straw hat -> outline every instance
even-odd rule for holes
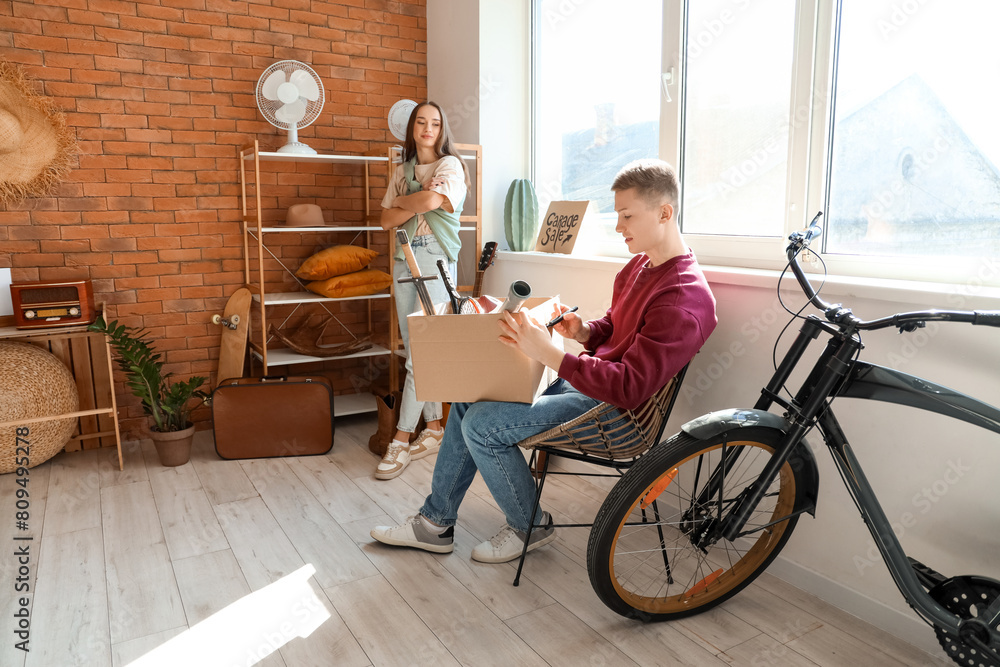
[[[71,168],[71,161],[77,150],[75,138],[71,128],[67,127],[65,117],[55,106],[52,100],[36,93],[20,66],[0,59],[0,204],[15,204],[27,197],[44,196],[67,175]]]

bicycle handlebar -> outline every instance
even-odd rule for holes
[[[965,322],[975,325],[995,326],[1000,328],[1000,310],[976,311],[967,311],[931,310],[906,312],[872,320],[862,320],[840,304],[830,304],[821,298],[812,286],[799,261],[799,253],[808,247],[811,241],[822,233],[822,228],[817,223],[823,212],[819,212],[810,223],[806,230],[792,233],[789,237],[789,243],[786,249],[789,265],[801,288],[811,303],[824,313],[827,320],[836,324],[859,330],[876,330],[892,326],[905,330],[913,330],[927,321],[942,321]]]

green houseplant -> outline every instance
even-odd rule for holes
[[[195,428],[190,418],[192,411],[208,398],[208,394],[199,389],[206,381],[206,377],[194,376],[187,380],[170,382],[171,373],[164,373],[162,357],[151,345],[148,330],[120,325],[116,320],[107,325],[102,315],[88,329],[106,335],[116,353],[118,365],[125,375],[126,382],[133,394],[141,400],[144,412],[152,418],[150,433],[156,447],[161,463],[166,466],[180,465],[188,461]]]

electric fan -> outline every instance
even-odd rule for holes
[[[316,150],[298,140],[298,130],[307,126],[316,120],[324,104],[324,92],[321,80],[314,70],[304,63],[292,60],[283,60],[270,65],[261,75],[256,86],[256,99],[258,107],[267,121],[273,125],[288,132],[288,142],[277,151],[281,153],[304,154],[317,154]]]

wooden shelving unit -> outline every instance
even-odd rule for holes
[[[370,211],[372,168],[383,168],[390,181],[395,168],[393,148],[365,155],[299,155],[260,151],[259,142],[255,141],[239,149],[239,159],[243,229],[244,282],[254,295],[253,316],[258,321],[251,329],[250,354],[261,363],[265,374],[277,367],[313,362],[369,358],[398,353],[401,348],[393,296],[394,284],[384,293],[345,299],[326,298],[305,290],[274,292],[268,291],[263,274],[266,257],[273,258],[294,278],[294,267],[285,266],[268,248],[265,237],[291,233],[328,235],[333,243],[336,236],[348,233],[364,235],[364,246],[370,247],[373,234],[386,234],[377,223],[379,212]],[[376,224],[363,225],[351,224],[316,227],[269,226],[263,222],[261,194],[261,163],[288,162],[325,165],[344,164],[357,165],[363,172],[363,221]],[[302,355],[285,348],[268,350],[268,308],[272,306],[292,306],[292,312],[285,315],[285,322],[301,307],[312,307],[342,301],[362,301],[368,304],[368,332],[372,334],[372,303],[389,298],[389,332],[384,332],[388,346],[377,345],[360,353],[334,357],[317,357]],[[466,198],[467,203],[474,196],[474,210],[469,214],[469,205],[460,217],[460,232],[463,236],[463,253],[469,252],[472,277],[482,246],[482,147],[474,144],[457,144],[456,148],[465,160],[473,180],[473,186]],[[376,407],[374,395],[338,395],[335,404],[336,415],[373,411]],[[388,363],[389,387],[399,387],[398,363]],[[387,234],[389,257],[395,252],[394,234]],[[458,290],[472,290],[472,284],[459,284]]]
[[[389,311],[392,312],[392,289],[372,295],[340,299],[326,298],[303,289],[289,292],[269,292],[264,277],[265,256],[273,258],[294,278],[295,267],[287,267],[267,248],[266,237],[284,234],[318,234],[329,238],[332,245],[343,234],[363,235],[364,247],[370,247],[373,234],[386,234],[379,225],[327,225],[320,227],[269,226],[263,222],[261,200],[261,163],[274,162],[290,162],[321,165],[352,164],[363,170],[364,188],[363,206],[365,222],[374,222],[370,208],[371,168],[389,165],[389,155],[298,155],[261,151],[257,141],[240,148],[239,154],[243,232],[244,282],[254,295],[253,315],[258,321],[251,329],[250,354],[262,364],[264,374],[273,372],[275,368],[297,364],[365,358],[387,355],[397,346],[397,335],[394,326],[385,334],[390,347],[377,345],[360,353],[333,357],[318,357],[303,355],[286,348],[268,350],[269,306],[292,306],[292,311],[284,316],[285,322],[301,308],[317,306],[333,316],[325,305],[342,301],[367,303],[367,330],[359,335],[372,334],[372,303],[377,300],[389,300]],[[336,415],[342,415],[376,410],[374,394],[338,395],[335,405]],[[390,385],[398,384],[396,364],[390,364]],[[350,332],[352,336],[358,336],[358,332]]]

